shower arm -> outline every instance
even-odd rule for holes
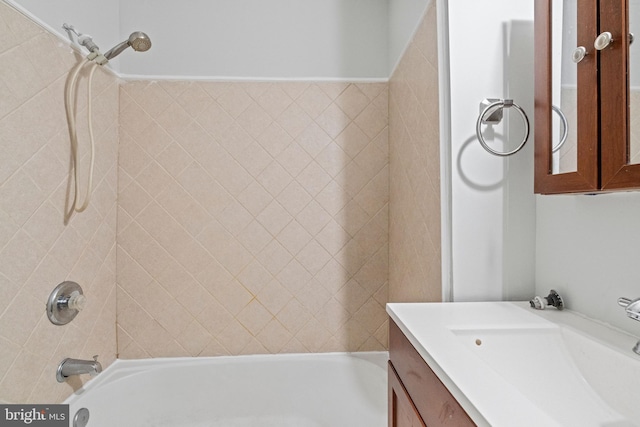
[[[123,51],[129,47],[129,40],[122,42],[115,46],[104,54],[105,57],[109,60],[123,52]]]

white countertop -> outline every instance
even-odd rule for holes
[[[634,337],[612,330],[567,310],[548,309],[543,311],[530,309],[528,302],[472,302],[468,303],[391,303],[387,305],[387,312],[432,369],[477,425],[497,427],[606,426],[620,427],[636,425],[607,405],[586,383],[582,385],[583,377],[574,366],[563,343],[574,332],[559,333],[561,327],[580,332],[581,327],[598,338],[610,340],[605,346],[607,350],[613,347],[622,355],[623,364],[629,363],[640,372],[640,357],[636,361],[630,349],[635,341]],[[498,355],[500,366],[491,365],[491,354]],[[504,345],[504,335],[508,335],[508,345]]]

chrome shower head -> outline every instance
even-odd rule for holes
[[[131,34],[128,40],[129,45],[136,51],[141,52],[145,52],[151,48],[151,42],[148,36],[143,32],[138,31]]]
[[[143,52],[149,50],[152,44],[148,35],[143,32],[138,31],[131,34],[129,38],[125,41],[117,45],[105,53],[104,56],[109,60],[120,54],[123,51],[130,46],[136,51]]]

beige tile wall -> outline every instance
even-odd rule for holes
[[[254,83],[152,82],[140,81],[123,84],[120,94],[120,149],[118,235],[118,349],[121,358],[262,353],[371,350],[385,349],[387,333],[386,313],[388,265],[388,89],[386,83]]]
[[[73,217],[68,225],[64,225],[65,200],[69,190],[69,146],[63,99],[66,75],[77,59],[68,47],[4,3],[0,2],[0,170],[0,299],[3,303],[0,309],[0,402],[57,402],[67,397],[78,382],[60,384],[55,381],[56,366],[65,357],[88,358],[98,353],[104,366],[114,360],[116,352],[115,315],[115,250],[117,171],[118,90],[116,79],[102,71],[97,71],[94,90],[95,129],[98,143],[93,202],[85,213]],[[51,324],[45,314],[45,304],[50,293],[56,285],[65,280],[74,280],[81,284],[88,298],[88,307],[70,324],[61,327]],[[80,116],[86,105],[84,90],[79,96]],[[86,142],[86,122],[79,124],[81,139]]]
[[[98,72],[94,95],[98,148],[94,200],[88,211],[63,224],[69,174],[69,151],[62,99],[66,75],[77,59],[68,48],[5,4],[0,4],[0,140],[5,154],[0,166],[0,295],[9,303],[0,312],[0,400],[10,402],[62,401],[80,383],[57,384],[53,372],[63,356],[88,358],[97,353],[106,367],[116,354],[116,269],[118,282],[117,340],[120,357],[238,354],[272,352],[378,350],[386,347],[387,323],[383,305],[388,301],[440,299],[439,191],[437,85],[434,8],[430,11],[389,85],[374,83],[267,83],[129,82],[119,89],[114,77]],[[44,313],[44,303],[53,286],[67,278],[82,283],[90,305],[70,326],[51,326]],[[117,269],[115,244],[116,211],[118,218]],[[81,114],[86,104],[82,93],[79,99]],[[117,171],[118,130],[121,144]]]
[[[390,81],[389,127],[390,151],[390,167],[389,280],[389,301],[397,302],[414,301],[441,301],[440,190],[438,84],[436,5],[432,0],[428,7],[425,17]]]

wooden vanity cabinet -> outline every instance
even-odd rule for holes
[[[389,335],[389,404],[388,408],[389,418],[388,427],[437,427],[441,426],[454,427],[470,427],[476,425],[427,364],[400,329],[394,322],[390,320]]]
[[[389,386],[389,418],[388,427],[424,427],[426,426],[407,391],[404,387],[395,370],[390,361],[388,368]]]
[[[565,173],[553,173],[552,134],[552,112],[553,61],[561,61],[552,55],[553,24],[552,3],[568,0],[535,0],[535,43],[536,48],[535,87],[535,193],[545,194],[578,193],[640,189],[640,166],[637,162],[637,148],[631,148],[630,114],[635,112],[636,105],[631,107],[629,57],[631,39],[629,25],[629,5],[627,0],[587,0],[577,2],[577,46],[584,46],[588,54],[576,65],[577,81],[577,122],[570,131],[576,134],[577,170]],[[602,32],[611,32],[613,42],[601,51],[594,50],[594,41]],[[572,55],[569,51],[562,55]]]

